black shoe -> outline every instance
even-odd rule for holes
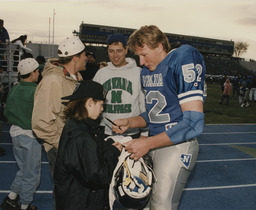
[[[35,206],[29,205],[25,210],[37,210],[37,207]],[[24,210],[22,209],[20,208],[19,210]]]
[[[11,199],[7,196],[4,200],[0,206],[3,210],[16,210],[20,209],[20,204],[18,200],[19,198],[19,196],[17,196],[17,198],[13,200]]]

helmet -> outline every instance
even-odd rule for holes
[[[143,209],[147,204],[150,198],[152,190],[152,186],[155,181],[155,176],[153,172],[153,163],[151,157],[147,155],[144,156],[137,161],[131,159],[129,154],[125,159],[114,175],[115,179],[114,192],[116,200],[126,208]]]

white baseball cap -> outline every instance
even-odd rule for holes
[[[33,58],[26,58],[22,60],[19,63],[17,69],[18,67],[18,73],[19,71],[20,75],[24,75],[28,74],[32,72],[38,68],[39,68],[39,63]]]
[[[85,45],[82,42],[78,37],[68,37],[59,44],[58,51],[58,56],[61,57],[68,57],[74,55],[75,55],[81,52],[85,49]]]

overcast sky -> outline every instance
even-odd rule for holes
[[[11,0],[5,1],[0,0],[0,18],[5,20],[4,26],[9,32],[11,40],[16,38],[23,34],[28,34],[28,41],[40,43],[48,43],[49,37],[49,18],[51,18],[50,33],[52,38],[53,26],[53,9],[56,13],[55,17],[54,40],[56,44],[67,37],[72,35],[73,30],[79,30],[79,27],[82,22],[92,24],[115,26],[131,28],[136,29],[143,25],[148,25],[153,24],[158,26],[163,32],[211,38],[247,42],[249,45],[248,53],[241,55],[247,59],[251,58],[256,60],[256,0],[79,0],[66,0],[40,1],[36,0],[30,1],[15,1]]]

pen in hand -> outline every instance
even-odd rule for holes
[[[122,126],[117,126],[117,124],[116,124],[111,120],[109,118],[105,117],[110,123],[116,126],[121,130],[122,130],[121,127]]]

